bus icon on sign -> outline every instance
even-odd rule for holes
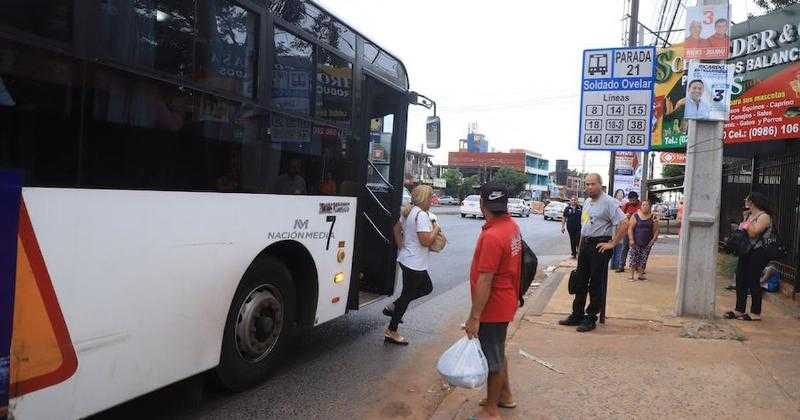
[[[604,75],[608,73],[608,55],[604,53],[600,54],[589,54],[589,61],[588,74],[592,76],[599,73],[599,74]]]

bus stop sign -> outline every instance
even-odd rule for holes
[[[641,152],[650,150],[652,123],[652,110],[656,52],[654,47],[631,47],[584,50],[581,87],[579,150],[633,151]]]

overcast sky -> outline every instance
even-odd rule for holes
[[[620,0],[502,1],[443,0],[317,0],[320,4],[399,57],[406,65],[412,89],[436,100],[442,122],[442,149],[433,152],[435,163],[447,164],[447,151],[457,151],[459,139],[466,137],[469,122],[478,122],[480,132],[488,137],[491,147],[503,152],[513,148],[523,148],[541,153],[550,160],[551,171],[555,169],[555,159],[568,159],[571,168],[581,169],[584,155],[577,148],[581,53],[582,49],[621,46],[624,2]],[[424,138],[424,123],[429,111],[413,106],[410,112],[407,148],[418,151]],[[732,0],[731,21],[738,22],[745,20],[748,13],[761,14],[761,10],[750,0]],[[661,0],[641,0],[640,22],[654,29]],[[607,173],[609,152],[586,152],[585,170]],[[673,41],[683,34],[673,34]],[[682,19],[675,27],[683,27]]]

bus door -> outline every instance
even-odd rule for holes
[[[366,183],[359,193],[354,267],[348,308],[362,307],[394,292],[396,248],[393,237],[393,225],[399,216],[405,161],[405,126],[408,104],[408,96],[367,75],[364,81],[362,95],[364,105],[362,109],[365,123],[361,130],[367,141],[362,143],[368,154],[364,169]],[[359,293],[353,293],[356,286]],[[358,302],[353,301],[357,296]]]

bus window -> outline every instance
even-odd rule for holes
[[[320,48],[317,69],[316,106],[316,117],[351,127],[352,100],[352,65],[346,61],[339,58]]]
[[[98,69],[91,79],[91,94],[88,98],[90,110],[84,141],[84,174],[86,187],[194,191],[264,192],[269,175],[263,172],[270,168],[253,159],[260,158],[262,151],[252,149],[268,148],[265,142],[259,142],[258,137],[267,115],[266,111],[252,106],[118,71]]]
[[[27,46],[22,46],[0,39],[0,78],[4,87],[0,95],[0,120],[0,168],[22,169],[24,183],[28,186],[59,187],[73,187],[78,179],[78,147],[80,112],[80,68],[71,60]]]
[[[268,7],[271,13],[314,34],[318,39],[336,48],[350,58],[355,58],[355,33],[331,15],[321,10],[306,0],[268,0]]]
[[[14,1],[0,1],[0,25],[5,25],[40,36],[64,42],[70,42],[72,38],[73,0],[18,0]]]
[[[258,23],[257,16],[243,8],[232,4],[228,0],[208,1],[209,13],[212,17],[209,22],[210,26],[208,33],[204,34],[203,26],[199,32],[203,39],[196,59],[198,72],[195,78],[207,85],[244,96],[253,98],[255,90],[255,80],[254,76],[257,62],[257,45],[258,41],[257,32]]]
[[[274,35],[274,59],[272,97],[272,103],[275,108],[286,111],[307,115],[311,112],[313,73],[313,48],[311,44],[281,29],[276,27]]]

